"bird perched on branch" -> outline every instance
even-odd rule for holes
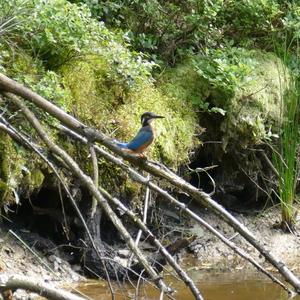
[[[153,141],[155,137],[155,133],[153,127],[152,129],[151,123],[154,119],[163,118],[165,117],[161,116],[155,114],[151,112],[146,112],[141,115],[141,122],[142,126],[135,137],[129,142],[128,143],[116,142],[117,145],[121,148],[130,153],[140,155],[138,156],[143,156],[143,152],[150,146]]]

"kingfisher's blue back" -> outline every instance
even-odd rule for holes
[[[154,138],[154,131],[150,124],[141,128],[133,139],[133,140],[127,143],[122,143],[118,142],[117,145],[121,148],[128,149],[136,153],[141,153],[153,142]]]

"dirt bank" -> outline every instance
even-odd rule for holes
[[[257,239],[262,243],[275,255],[288,265],[291,270],[300,273],[300,260],[299,217],[296,227],[296,234],[285,234],[280,229],[276,229],[280,218],[280,210],[277,206],[265,210],[256,215],[242,214],[234,214],[240,222],[244,224],[249,230],[253,232]],[[241,258],[214,236],[202,228],[197,224],[192,224],[192,230],[198,237],[196,241],[190,246],[190,250],[195,254],[198,259],[197,268],[201,269],[228,270],[253,269],[254,267]],[[239,235],[234,232],[231,228],[217,217],[213,215],[201,212],[202,217],[225,235],[229,239],[234,242],[250,254],[269,270],[273,269],[258,252]]]
[[[2,272],[7,272],[11,274],[18,274],[52,283],[61,287],[72,287],[70,285],[85,279],[75,271],[81,268],[76,265],[72,265],[62,258],[50,241],[37,236],[33,233],[28,232],[22,229],[10,231],[5,227],[0,230],[0,267]],[[190,255],[182,254],[182,265],[186,265],[188,270],[214,270],[218,271],[249,270],[254,269],[251,265],[237,255],[230,249],[220,241],[198,225],[191,223],[190,233],[197,235],[196,240],[187,249],[198,260],[190,259]],[[274,224],[279,221],[280,211],[278,208],[274,207],[266,210],[255,216],[251,215],[236,214],[237,218],[255,234],[257,238],[271,250],[273,254],[279,257],[288,265],[290,269],[296,272],[300,272],[300,268],[299,261],[300,257],[299,244],[300,244],[299,235],[285,234],[279,230],[274,228]],[[217,229],[224,233],[227,238],[229,238],[255,257],[258,261],[270,270],[272,269],[257,252],[254,248],[245,242],[239,235],[234,233],[232,229],[218,218],[200,209],[198,213]],[[32,294],[28,295],[18,291],[15,295],[16,299],[31,299],[35,297]],[[26,242],[26,236],[35,239],[33,245],[29,246]]]
[[[70,289],[75,282],[83,281],[84,277],[81,276],[73,270],[77,266],[71,266],[70,264],[60,257],[55,255],[54,249],[49,249],[48,253],[44,252],[41,247],[41,241],[44,240],[39,238],[34,234],[30,235],[35,238],[35,245],[29,246],[24,239],[24,234],[29,235],[31,233],[25,232],[19,232],[2,228],[0,231],[0,268],[1,272],[14,275],[16,274],[25,276],[34,280],[41,280],[59,287]],[[27,293],[24,291],[19,290],[14,293],[14,299],[18,299],[27,300],[36,298],[36,294]]]

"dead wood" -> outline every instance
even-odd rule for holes
[[[260,265],[254,258],[249,255],[235,244],[215,229],[194,212],[190,210],[186,204],[182,203],[172,196],[167,192],[159,187],[152,181],[142,175],[127,165],[120,159],[119,159],[107,152],[103,149],[97,146],[95,146],[97,153],[102,156],[109,161],[114,163],[123,170],[127,172],[133,180],[148,187],[153,191],[159,194],[162,198],[178,208],[183,212],[205,228],[217,237],[236,253],[256,267],[260,271],[270,278],[274,282],[278,284],[290,294],[293,294],[291,290],[279,280],[275,276]],[[60,130],[70,136],[86,144],[87,140],[64,126],[60,126]],[[120,208],[124,209],[124,205],[121,203],[116,203]],[[117,200],[114,198],[109,198],[113,201]],[[139,228],[142,225],[138,224]],[[130,213],[126,211],[127,214]],[[138,220],[135,222],[139,222]]]
[[[79,296],[64,290],[58,288],[46,283],[37,281],[24,276],[10,275],[4,273],[0,275],[0,289],[2,293],[8,290],[24,289],[36,293],[49,299],[58,300],[84,300],[85,298]]]
[[[105,248],[101,241],[100,232],[100,225],[99,223],[100,217],[97,217],[97,212],[92,220],[90,217],[86,225],[88,228],[87,233],[94,238],[93,247],[88,247],[87,250],[89,254],[85,260],[85,267],[88,268],[89,272],[94,275],[99,273],[99,257],[98,253],[101,253],[101,263],[104,257],[105,259],[106,276],[108,274],[108,270],[111,277],[115,279],[120,279],[126,275],[132,276],[135,278],[140,276],[144,268],[140,263],[133,265],[131,269],[126,270],[126,268],[121,266],[117,266],[114,260],[114,249],[109,249],[108,244]],[[186,239],[178,240],[170,245],[165,249],[155,237],[148,228],[145,234],[151,233],[150,238],[158,247],[162,255],[156,255],[149,259],[153,264],[155,269],[162,272],[162,266],[168,261],[170,264],[191,290],[195,297],[195,299],[203,299],[199,291],[193,282],[171,256],[175,254],[187,246],[191,242]],[[11,129],[9,132],[16,133],[12,137],[18,137],[18,140],[22,140],[24,145],[29,147],[28,143],[30,143],[25,137]],[[107,197],[116,205],[121,203],[118,199],[114,198],[106,191],[100,187],[100,189],[104,194]],[[128,210],[126,213],[132,218],[134,216],[133,221],[139,224],[146,224],[139,219],[139,218]],[[47,164],[57,173],[55,168],[52,163],[46,160]],[[125,206],[117,205],[123,210]],[[93,248],[97,250],[96,254],[93,250]],[[56,175],[61,179],[59,174]],[[147,228],[146,226],[140,230]],[[108,260],[107,258],[112,258]]]
[[[59,173],[58,168],[62,168],[62,166],[57,167],[55,164],[61,165],[61,160],[56,160],[54,163],[47,158],[51,155],[40,146],[35,144],[12,126],[4,117],[0,116],[1,121],[5,124],[0,123],[0,129],[6,132],[13,139],[27,149],[34,151],[52,170],[62,185],[66,193],[82,224],[85,231],[85,241],[87,241],[88,248],[85,253],[84,268],[94,277],[103,277],[107,279],[112,294],[113,296],[114,292],[110,281],[110,277],[117,279],[123,274],[124,277],[127,273],[125,269],[112,259],[110,260],[103,260],[103,257],[109,257],[113,258],[116,254],[114,250],[107,245],[101,242],[99,231],[95,229],[95,223],[89,218],[88,222],[86,222],[73,196],[69,190],[63,176]],[[36,208],[40,212],[47,214],[50,213],[49,209],[44,209]],[[64,216],[59,212],[55,212],[60,215],[59,221]],[[100,219],[100,215],[97,216],[98,224],[99,226]],[[100,267],[99,264],[103,266],[103,271]],[[55,156],[51,157],[55,160]],[[67,166],[63,165],[64,169]],[[100,213],[99,208],[97,213]],[[35,208],[31,203],[34,210]]]
[[[98,188],[99,174],[98,169],[98,165],[97,156],[94,148],[92,144],[90,144],[89,147],[92,163],[93,169],[93,178],[96,188]],[[91,211],[90,218],[91,216],[92,220],[96,212],[97,206],[97,199],[93,197]]]
[[[139,167],[147,171],[154,176],[164,179],[192,197],[195,200],[210,209],[224,220],[238,232],[264,256],[283,276],[295,289],[300,294],[300,281],[283,262],[279,260],[263,246],[261,242],[257,240],[253,234],[242,224],[220,205],[211,198],[210,195],[196,188],[165,167],[157,163],[149,161],[142,160],[123,151],[114,144],[111,139],[107,137],[102,133],[86,126],[42,97],[14,81],[4,75],[0,74],[0,88],[4,91],[13,93],[22,97],[30,101],[59,120],[68,127],[84,136],[90,141],[95,141],[102,144],[134,165]],[[91,182],[84,177],[81,177],[82,173],[77,173],[85,182],[88,187],[93,191],[93,195],[99,193],[91,186]],[[100,195],[98,195],[100,204],[102,202],[102,206],[106,206]],[[72,170],[74,167],[73,163],[69,162],[72,166]],[[46,138],[42,135],[42,139]]]
[[[35,116],[27,107],[24,102],[17,97],[13,94],[5,93],[5,96],[9,98],[15,105],[19,107],[26,118],[36,131],[39,136],[46,145],[50,152],[56,155],[66,163],[75,176],[77,176],[90,192],[95,199],[96,199],[103,210],[110,219],[121,235],[131,250],[135,255],[139,262],[142,264],[152,280],[162,292],[166,293],[170,293],[171,290],[167,286],[157,273],[149,264],[144,256],[141,252],[136,246],[132,238],[121,221],[100,192],[99,192],[91,178],[84,173],[79,167],[77,163],[63,150],[58,146],[50,139],[38,120]]]
[[[111,195],[105,190],[103,188],[99,187],[104,196],[110,201],[116,205],[129,216],[150,239],[160,252],[164,258],[173,268],[186,285],[190,288],[196,299],[203,299],[200,292],[191,279],[187,274],[180,266],[172,256],[176,251],[183,247],[187,246],[186,241],[182,241],[175,245],[171,245],[168,250],[164,247],[161,243],[149,229],[143,221],[139,218],[120,201],[115,197]]]

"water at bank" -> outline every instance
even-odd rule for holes
[[[200,270],[201,271],[191,271],[190,275],[197,284],[205,300],[283,300],[288,299],[287,293],[260,273],[253,272],[249,273],[242,271],[226,272],[219,273]],[[115,286],[116,292],[116,300],[127,299],[155,300],[159,299],[159,294],[156,289],[148,285],[141,284],[137,298],[133,287],[127,284],[123,285]],[[80,290],[94,300],[107,300],[111,299],[110,293],[106,284],[102,282],[90,281],[80,286]],[[169,276],[168,283],[177,291],[174,295],[175,299],[186,300],[193,300],[194,298],[184,284]],[[296,296],[293,300],[300,300],[300,296]]]

